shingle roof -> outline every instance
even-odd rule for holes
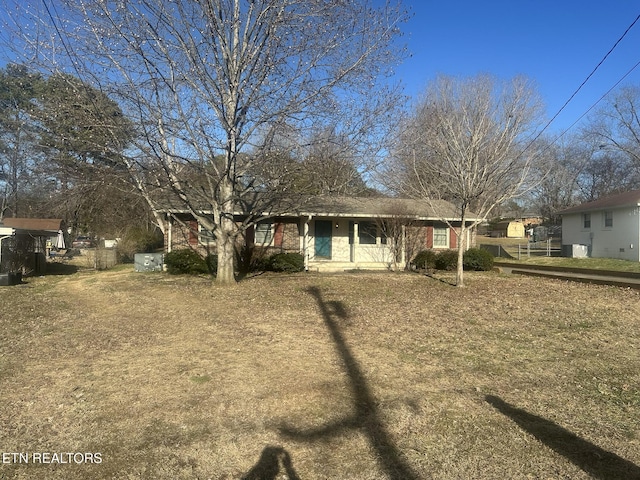
[[[452,203],[442,200],[424,200],[382,197],[352,197],[330,196],[300,196],[293,198],[281,198],[274,201],[264,201],[258,196],[249,202],[252,205],[235,214],[241,215],[247,211],[255,213],[268,213],[278,216],[308,216],[306,215],[333,217],[399,217],[436,220],[459,220],[459,214],[456,208]],[[186,213],[187,209],[174,199],[170,202],[165,199],[163,211],[174,213]],[[467,220],[472,221],[477,220],[477,214],[467,211]],[[209,210],[204,206],[203,212]]]
[[[444,200],[434,200],[430,201],[411,199],[380,197],[342,197],[320,196],[311,198],[301,206],[296,213],[303,215],[332,216],[377,217],[411,217],[427,219],[459,219],[459,214],[454,205]],[[477,215],[470,213],[467,218],[472,219]]]
[[[631,207],[640,206],[640,190],[633,190],[620,194],[604,197],[591,202],[584,203],[558,212],[557,213],[561,215],[576,213],[588,211],[601,210],[612,208]]]
[[[23,218],[5,217],[0,223],[1,224],[7,227],[26,230],[35,230],[57,232],[62,228],[63,219],[52,219],[30,218]]]

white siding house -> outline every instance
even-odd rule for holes
[[[640,189],[620,194],[606,197],[558,212],[562,217],[562,239],[563,249],[571,250],[572,245],[584,245],[590,257],[616,258],[640,262]]]

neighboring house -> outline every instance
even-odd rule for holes
[[[543,223],[543,219],[541,214],[535,212],[527,211],[510,211],[508,212],[504,212],[501,216],[502,219],[511,219],[515,221],[519,220],[524,224],[525,228],[529,228],[533,226],[539,225]]]
[[[534,227],[543,224],[544,220],[541,215],[534,213],[527,213],[525,212],[520,218],[526,229]]]
[[[425,249],[457,249],[458,234],[447,225],[446,220],[459,229],[460,223],[453,205],[444,201],[430,203],[425,201],[377,197],[312,197],[304,200],[299,205],[247,229],[243,239],[242,247],[264,254],[276,252],[295,252],[303,254],[306,269],[316,271],[336,271],[354,269],[402,269],[418,251]],[[165,219],[165,251],[189,247],[205,252],[215,253],[213,237],[202,229],[191,215],[182,208],[168,208],[163,211]],[[466,242],[467,247],[475,243],[475,239],[470,233]],[[247,216],[237,211],[236,219],[239,223]],[[477,219],[471,213],[468,219],[469,223]]]
[[[620,194],[606,197],[557,212],[562,216],[562,244],[566,256],[581,256],[580,251],[591,257],[617,258],[635,261],[640,261],[640,189]]]
[[[496,224],[491,236],[500,238],[504,237],[509,238],[525,238],[525,227],[522,221],[518,220],[504,220]]]
[[[40,274],[45,272],[46,266],[47,243],[56,238],[63,225],[62,220],[53,219],[4,218],[0,224],[0,273],[21,272],[24,276],[33,273]]]
[[[22,230],[29,230],[48,233],[47,237],[47,241],[51,244],[55,246],[58,240],[59,232],[66,232],[65,222],[61,219],[31,218],[25,218],[5,217],[0,223],[7,227],[10,227]],[[68,244],[68,239],[65,238],[65,243]]]

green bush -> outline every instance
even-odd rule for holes
[[[435,259],[434,265],[437,270],[444,270],[448,271],[455,270],[457,266],[458,254],[456,250],[445,250],[438,253]]]
[[[421,250],[415,257],[411,263],[416,269],[420,270],[431,269],[435,268],[435,262],[437,254],[432,250]]]
[[[217,273],[218,263],[218,259],[217,255],[213,254],[210,254],[205,257],[205,264],[208,270],[208,273],[215,276]]]
[[[255,247],[251,246],[244,245],[240,246],[236,246],[235,253],[235,264],[240,274],[246,274],[250,272],[255,270],[254,263]]]
[[[182,249],[169,252],[164,256],[164,261],[167,267],[167,272],[170,274],[201,274],[210,272],[207,262],[213,263],[212,254],[205,259],[192,249]]]
[[[270,271],[291,273],[304,271],[304,258],[301,254],[295,253],[276,253],[268,258],[264,266],[265,269]]]
[[[236,265],[240,273],[245,274],[252,272],[262,272],[271,270],[270,264],[273,254],[269,254],[269,250],[266,248],[253,246],[247,247],[244,246],[236,250]]]
[[[484,271],[489,271],[493,268],[494,258],[491,253],[483,249],[475,248],[471,248],[464,253],[463,266],[465,270]]]

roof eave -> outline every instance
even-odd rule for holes
[[[614,205],[600,205],[588,206],[582,207],[578,206],[556,212],[557,215],[567,215],[588,212],[610,210],[614,209],[631,208],[640,208],[640,201],[632,202],[633,203]]]
[[[460,217],[443,217],[435,215],[411,215],[383,214],[330,212],[300,212],[296,213],[288,212],[279,212],[274,215],[273,212],[263,212],[256,217],[262,216],[269,217],[269,216],[282,217],[314,217],[337,218],[359,218],[382,219],[403,218],[422,221],[433,221],[456,222],[460,221]],[[180,209],[171,209],[169,210],[163,210],[163,213],[170,214],[190,214],[190,210]],[[480,217],[466,217],[466,222],[470,223],[482,221]],[[206,215],[210,215],[214,212],[207,210],[202,210],[199,214]],[[234,212],[233,216],[242,216],[247,215],[247,212]]]

